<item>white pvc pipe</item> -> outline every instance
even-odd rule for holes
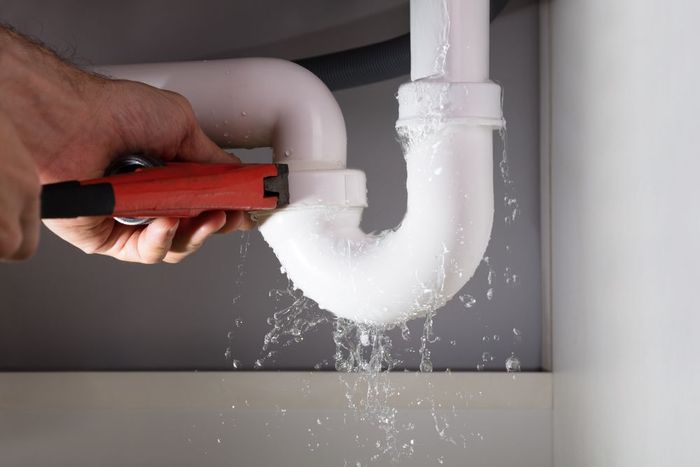
[[[212,61],[122,65],[95,68],[95,71],[114,77],[144,82],[153,86],[177,92],[185,96],[192,104],[199,122],[206,134],[222,147],[241,148],[273,147],[274,161],[289,164],[291,170],[326,169],[346,168],[346,131],[342,113],[331,93],[319,79],[307,70],[288,61],[268,58],[245,58]]]
[[[363,174],[345,169],[345,127],[339,110],[329,91],[313,76],[293,64],[267,59],[230,60],[218,62],[120,66],[99,70],[112,75],[142,81],[182,93],[190,100],[206,132],[221,144],[233,147],[274,146],[276,161],[290,163],[291,206],[261,218],[260,230],[296,287],[337,316],[371,324],[387,325],[431,312],[453,297],[474,273],[488,244],[493,218],[492,130],[501,126],[500,87],[488,81],[488,0],[411,0],[412,18],[417,8],[428,18],[439,18],[422,24],[419,17],[412,19],[412,27],[433,28],[420,34],[437,39],[425,47],[412,47],[412,60],[417,64],[436,64],[428,79],[406,84],[399,90],[400,118],[396,125],[406,143],[408,210],[400,227],[381,235],[366,234],[358,227],[365,204]],[[467,47],[447,42],[468,38]],[[283,155],[288,148],[293,152],[288,158]],[[458,32],[465,27],[470,33]]]
[[[438,79],[450,82],[479,82],[489,80],[489,36],[490,2],[482,0],[411,0],[411,81],[427,78]]]
[[[408,204],[406,216],[398,229],[379,236],[364,234],[359,227],[362,212],[361,208],[292,210],[275,213],[259,228],[296,286],[324,308],[342,317],[375,324],[394,323],[424,314],[440,307],[456,293],[472,275],[482,257],[490,236],[493,213],[492,169],[491,160],[492,132],[490,128],[446,125],[439,129],[415,128],[414,131],[427,130],[406,152]]]

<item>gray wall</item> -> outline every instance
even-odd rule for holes
[[[700,466],[698,427],[700,416],[700,374],[697,356],[700,352],[700,297],[698,293],[700,245],[698,130],[700,63],[698,56],[700,3],[693,0],[668,2],[624,0],[553,1],[550,6],[550,67],[553,78],[550,89],[552,202],[554,353],[554,462],[556,466],[579,467],[628,466]]]
[[[150,266],[124,264],[107,258],[85,255],[44,231],[39,253],[25,264],[0,265],[0,369],[227,369],[232,362],[223,355],[228,347],[244,369],[262,356],[262,339],[270,327],[265,320],[290,300],[269,298],[269,290],[288,287],[275,257],[256,232],[215,237],[200,252],[182,264]],[[505,225],[504,184],[495,163],[496,213],[493,237],[487,253],[495,272],[493,300],[486,300],[488,268],[484,263],[463,292],[475,296],[477,303],[467,310],[457,298],[438,313],[434,332],[441,340],[431,345],[434,367],[473,370],[487,351],[495,358],[487,362],[486,369],[502,370],[505,359],[514,351],[526,369],[540,368],[541,336],[538,151],[538,6],[515,0],[493,24],[492,76],[505,90],[505,114],[508,121],[508,158],[521,213],[514,225]],[[258,37],[241,21],[232,20],[230,31],[216,30],[217,43],[207,40],[207,49],[193,49],[191,38],[177,35],[177,19],[160,24],[163,15],[192,15],[174,8],[148,23],[142,15],[134,16],[133,34],[111,37],[93,23],[109,20],[110,10],[94,10],[90,21],[79,21],[68,13],[77,9],[48,8],[40,1],[0,1],[0,18],[64,50],[72,46],[78,62],[96,64],[113,61],[192,58],[228,50],[237,33]],[[370,204],[363,223],[368,230],[378,230],[396,225],[403,215],[405,199],[405,167],[393,130],[397,110],[394,95],[403,78],[336,93],[347,122],[349,138],[349,166],[367,171]],[[334,347],[331,337],[331,325],[328,319],[306,335],[304,341],[286,347],[264,366],[269,369],[332,368]],[[409,324],[412,338],[406,343],[394,332],[395,353],[410,369],[417,366],[422,319]],[[123,41],[146,30],[157,31],[163,38],[142,48],[122,47]],[[112,12],[121,32],[130,19],[122,17],[139,2],[125,2],[119,12]],[[407,26],[405,8],[390,15],[402,21],[387,28],[394,35]],[[343,38],[360,44],[365,38],[361,29],[345,30]],[[211,10],[222,2],[204,2],[198,16],[216,16]],[[506,266],[520,278],[515,286],[505,284]],[[497,134],[495,161],[501,160],[502,143]],[[318,40],[307,40],[306,50],[317,51]],[[386,2],[390,11],[402,2]],[[248,245],[245,257],[240,256],[241,245]],[[241,153],[246,158],[261,159],[253,154]],[[304,40],[296,40],[299,50],[304,48]],[[521,336],[514,336],[513,328],[520,330]],[[296,54],[286,49],[284,56]]]

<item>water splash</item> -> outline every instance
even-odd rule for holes
[[[443,77],[446,72],[448,57],[448,53],[450,46],[450,42],[449,38],[451,29],[451,21],[447,0],[443,0],[441,6],[441,11],[442,17],[441,21],[444,26],[440,32],[440,37],[433,65],[433,78]]]
[[[478,301],[472,295],[467,293],[468,294],[459,295],[458,299],[460,300],[466,309],[472,308],[476,303]]]
[[[250,236],[249,232],[241,232],[238,261],[234,278],[234,285],[239,291],[245,282],[246,272],[246,261],[250,244]],[[245,325],[242,318],[236,317],[233,322],[233,328],[227,332],[227,347],[224,353],[224,358],[231,361],[232,368],[236,369],[240,368],[241,364],[240,360],[233,358],[232,347],[232,343],[237,330]],[[242,296],[239,294],[232,299],[232,304],[235,306]]]
[[[499,165],[501,179],[504,185],[504,193],[503,204],[507,214],[504,218],[506,225],[511,224],[517,219],[520,212],[520,208],[516,190],[515,183],[511,176],[507,148],[507,130],[505,125],[499,131],[502,144],[502,156]]]
[[[518,357],[513,354],[511,354],[511,356],[506,360],[505,365],[506,371],[510,373],[511,372],[520,372],[521,370],[521,363]]]
[[[274,289],[269,292],[269,296],[279,302],[283,302],[283,307],[266,320],[271,329],[264,335],[261,355],[254,363],[254,369],[261,369],[269,361],[274,362],[274,358],[281,349],[297,343],[303,342],[305,335],[315,330],[321,324],[328,323],[331,319],[331,315],[327,312],[318,308],[317,304],[312,300],[304,296],[302,291],[294,288],[290,280],[284,289]]]
[[[400,428],[396,421],[398,411],[391,403],[396,394],[396,390],[391,383],[387,375],[397,363],[391,355],[392,341],[384,328],[355,323],[344,319],[337,319],[334,323],[333,339],[336,346],[335,363],[337,372],[355,374],[354,378],[340,378],[345,386],[345,393],[348,406],[356,417],[362,422],[378,428],[384,435],[383,440],[378,440],[374,446],[380,455],[386,455],[393,459],[398,459],[412,452],[412,445],[398,444]]]
[[[397,418],[398,412],[393,403],[400,391],[391,384],[388,373],[402,362],[392,354],[394,346],[389,329],[361,324],[342,319],[333,319],[329,314],[318,309],[317,305],[288,283],[286,288],[269,292],[272,298],[285,304],[267,321],[271,328],[264,336],[260,358],[255,363],[255,368],[263,368],[266,363],[273,362],[278,352],[286,347],[303,342],[306,335],[318,329],[320,324],[333,323],[334,364],[345,387],[345,396],[350,413],[361,421],[378,428],[383,435],[373,446],[376,450],[369,460],[375,461],[386,455],[393,463],[413,454],[415,447],[413,439],[403,442],[399,436],[413,429],[409,424],[402,425]],[[507,214],[504,220],[506,227],[511,226],[518,219],[519,208],[514,185],[510,175],[506,150],[506,130],[501,132],[504,150],[499,169],[506,193],[503,201]],[[431,345],[439,340],[434,331],[434,312],[428,313],[423,323],[418,352],[420,358],[419,371],[426,373],[432,372]],[[430,406],[436,432],[442,441],[455,442],[450,433],[450,417],[443,413],[450,407],[443,407],[430,395],[415,404]],[[486,303],[494,298],[494,288],[501,279],[508,285],[516,285],[518,277],[509,266],[498,273],[488,256],[483,259],[487,269]],[[444,304],[441,287],[444,282],[445,269],[444,265],[438,269],[436,281],[426,286],[420,305],[428,309],[438,308]],[[444,103],[440,94],[437,102],[435,115],[420,130],[426,134],[399,133],[399,138],[404,150],[443,123],[441,110]],[[466,310],[473,308],[478,301],[473,295],[465,293],[458,298]],[[482,354],[476,370],[482,370],[496,358],[488,351]],[[517,372],[520,368],[520,360],[513,354],[505,363],[507,371]],[[407,341],[412,337],[408,324],[400,325],[400,340]],[[313,430],[309,429],[310,436],[309,449],[313,451],[320,447],[313,437]],[[442,167],[435,167],[428,176],[440,177]],[[500,341],[500,335],[491,333],[485,340]],[[325,359],[314,366],[321,369],[328,363]],[[480,433],[473,432],[472,438],[484,439]],[[513,328],[513,334],[517,340],[521,335]],[[428,381],[431,393],[433,392],[432,382]],[[510,248],[506,243],[505,250],[510,254]],[[305,393],[311,398],[309,387]],[[466,438],[462,434],[462,439],[466,446]],[[483,296],[478,294],[480,303]]]

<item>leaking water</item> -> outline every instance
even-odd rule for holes
[[[403,422],[394,403],[400,391],[390,380],[387,373],[405,364],[401,350],[415,336],[418,342],[414,348],[405,351],[407,358],[412,352],[418,359],[417,366],[420,372],[433,372],[431,349],[441,339],[434,331],[435,317],[431,312],[418,327],[404,323],[393,329],[374,327],[334,318],[294,288],[290,282],[283,287],[270,291],[270,298],[275,301],[277,311],[268,319],[269,331],[263,336],[261,349],[253,367],[260,369],[274,367],[278,355],[288,347],[303,343],[310,333],[332,326],[335,351],[332,360],[345,388],[345,396],[350,416],[377,429],[381,436],[377,439],[355,438],[358,448],[374,450],[370,458],[358,463],[353,459],[348,465],[385,464],[392,461],[398,462],[416,453],[416,442],[412,434],[415,427],[412,423]],[[501,288],[515,286],[519,279],[512,267],[494,263],[491,255],[484,258],[480,273],[489,287],[483,290],[470,290],[457,297],[466,312],[473,313],[497,297]],[[468,441],[484,439],[480,430],[457,429],[456,408],[443,407],[431,394],[413,402],[415,408],[427,407],[430,412],[436,436],[445,443],[467,445]],[[501,369],[514,373],[520,370],[520,361],[515,354],[508,357],[495,354],[492,348],[486,347],[476,365],[478,370],[489,369],[488,365],[499,365]],[[326,423],[320,417],[308,426],[308,450],[317,453],[323,446],[319,437]],[[245,278],[245,260],[250,240],[245,236],[240,249],[241,258],[235,283],[239,290]],[[512,332],[502,329],[500,333],[489,332],[484,336],[483,344],[487,346],[506,338]],[[440,305],[440,291],[427,288],[421,300],[427,305]],[[508,176],[508,163],[504,153],[499,169],[505,187],[514,187]],[[227,338],[233,339],[246,324],[239,318],[234,321]],[[233,368],[240,368],[241,364],[228,349],[225,355]],[[515,327],[510,338],[516,343],[523,339],[521,331]],[[443,267],[436,271],[438,285],[443,281],[445,272]],[[508,245],[491,245],[490,249],[501,248],[510,253]],[[309,381],[304,393],[313,398],[311,385]],[[325,368],[329,361],[321,360],[315,368]],[[513,223],[495,219],[508,227]],[[440,458],[432,458],[430,463],[440,463]],[[515,190],[511,188],[511,199],[515,199]],[[448,340],[451,346],[457,345],[454,340]],[[280,416],[284,415],[286,409],[280,409]],[[430,176],[439,176],[434,170]]]
[[[370,460],[376,462],[383,457],[395,462],[415,453],[415,439],[402,440],[401,434],[409,433],[415,428],[411,423],[401,424],[398,418],[398,412],[393,403],[399,391],[387,376],[390,371],[403,363],[397,356],[395,339],[405,342],[411,340],[411,330],[405,322],[396,330],[356,323],[342,319],[335,319],[288,283],[285,288],[272,290],[269,296],[276,301],[278,310],[268,320],[269,330],[264,336],[260,354],[253,367],[261,369],[274,363],[279,352],[288,347],[303,342],[305,337],[323,324],[332,323],[335,348],[333,360],[340,379],[345,386],[345,398],[354,418],[379,429],[383,437],[372,444],[376,451]],[[517,273],[511,267],[492,264],[491,257],[485,256],[481,271],[485,271],[488,287],[483,291],[460,294],[458,298],[466,311],[471,313],[481,305],[493,301],[501,285],[516,286],[519,280]],[[502,159],[498,165],[501,181],[504,187],[503,205],[506,215],[496,220],[509,228],[517,220],[520,210],[514,183],[511,177],[506,150],[506,129],[500,132],[503,148]],[[415,407],[426,406],[430,408],[436,433],[444,442],[456,443],[455,438],[460,437],[466,447],[466,435],[450,432],[451,416],[444,414],[445,409],[431,396],[415,401]],[[424,373],[432,372],[431,345],[441,340],[434,332],[434,313],[429,312],[423,322],[417,352],[419,357],[418,370]],[[513,353],[504,361],[502,356],[494,356],[491,350],[485,350],[476,366],[477,370],[487,369],[487,365],[497,363],[508,372],[520,372],[520,359]],[[427,288],[422,300],[427,308],[443,305],[440,290]],[[433,131],[442,124],[441,117],[445,96],[444,92],[438,98],[435,119],[422,131]],[[309,438],[308,449],[313,452],[320,447],[314,431],[323,426],[323,420],[317,418],[312,427],[308,428]],[[445,40],[435,63],[436,71],[444,70],[449,43]],[[481,340],[487,346],[506,338],[507,333],[495,334],[491,332]],[[244,277],[243,264],[248,245],[247,238],[242,247],[238,286]],[[405,148],[411,143],[411,135],[399,134],[399,140]],[[512,337],[515,344],[523,340],[521,331],[513,327]],[[444,266],[436,271],[438,288],[444,280]],[[435,167],[428,176],[438,178],[442,173],[442,167]],[[511,252],[510,245],[491,245],[491,248],[503,248],[507,257]],[[470,433],[471,439],[483,439],[481,432],[475,431]],[[236,369],[241,363],[232,358],[232,366]],[[366,448],[365,442],[356,436],[356,442]],[[441,465],[445,461],[441,456],[433,460]],[[234,330],[228,334],[229,340],[239,327],[234,324]],[[227,350],[226,357],[231,359],[231,351]],[[310,383],[304,391],[311,392]],[[349,464],[345,465],[364,465],[359,462]],[[445,29],[445,39],[450,30]],[[291,150],[284,155],[291,156]],[[326,365],[324,360],[318,366]]]
[[[416,428],[410,423],[403,423],[393,401],[399,396],[399,390],[390,380],[388,373],[405,363],[398,348],[411,340],[413,327],[404,322],[395,329],[376,327],[335,318],[322,310],[288,282],[285,287],[272,290],[269,295],[276,303],[276,312],[267,320],[270,328],[263,338],[261,351],[253,367],[261,369],[273,366],[279,353],[291,346],[302,343],[309,334],[328,325],[332,325],[335,350],[333,358],[334,365],[345,388],[345,398],[352,417],[377,429],[381,435],[379,439],[371,441],[356,436],[357,448],[371,448],[374,452],[368,460],[373,463],[397,462],[416,453],[416,444],[410,433]],[[481,273],[488,287],[484,290],[470,290],[457,297],[466,312],[472,313],[495,299],[502,287],[512,287],[518,284],[519,279],[512,267],[494,263],[489,254],[483,259]],[[456,408],[443,407],[432,396],[414,401],[414,407],[426,407],[430,410],[436,435],[445,443],[466,445],[469,440],[483,440],[483,434],[477,430],[472,431],[456,430]],[[409,354],[415,352],[419,360],[417,366],[420,372],[433,372],[431,346],[441,339],[434,331],[435,316],[430,312],[419,327],[417,347],[405,351]],[[514,353],[507,357],[496,354],[487,346],[476,363],[476,370],[492,369],[496,364],[503,370],[514,373],[520,371],[520,360]],[[499,169],[505,189],[510,193],[508,202],[503,207],[517,207],[514,186],[509,174],[505,150]],[[308,449],[314,453],[322,448],[317,434],[324,426],[323,419],[317,419],[308,429]],[[440,291],[427,288],[421,299],[427,307],[441,305]],[[482,343],[488,346],[508,337],[509,331],[499,333],[490,332],[483,336]],[[515,345],[522,340],[522,331],[513,327],[511,339]],[[229,339],[243,325],[243,321],[234,321],[234,328],[229,334]],[[241,364],[228,351],[226,355],[235,369]],[[444,280],[444,266],[437,271],[437,285]],[[511,248],[506,245],[491,245],[490,249],[501,248],[509,255]],[[245,274],[241,264],[236,284],[241,284]],[[241,247],[242,263],[248,248],[247,239]],[[323,359],[315,368],[324,368],[329,361]],[[310,381],[304,393],[312,398]],[[513,224],[503,218],[502,223],[507,227]],[[402,143],[408,144],[407,136],[402,135]],[[431,463],[440,462],[440,458],[433,458]],[[516,212],[510,216],[514,220],[518,217]],[[452,339],[449,344],[453,346],[457,343]],[[364,460],[358,465],[366,465]],[[505,145],[505,132],[502,136]]]
[[[246,261],[250,244],[250,237],[248,231],[241,233],[241,240],[239,248],[238,263],[236,270],[234,281],[235,290],[240,290],[245,282],[246,272]],[[237,331],[244,326],[244,321],[238,315],[233,322],[233,328],[228,331],[226,336],[228,343],[224,356],[226,360],[230,360],[232,368],[237,369],[241,367],[241,362],[233,357],[231,346],[234,338],[237,337]],[[233,306],[239,301],[241,296],[237,295],[232,300]]]

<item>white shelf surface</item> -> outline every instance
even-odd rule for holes
[[[89,409],[108,408],[205,408],[230,407],[236,401],[247,401],[240,408],[265,409],[283,408],[290,409],[347,409],[348,403],[346,396],[348,386],[367,387],[367,376],[359,374],[344,374],[332,372],[267,372],[34,372],[0,373],[0,409],[79,408]],[[390,384],[394,393],[390,403],[393,407],[421,409],[416,401],[430,398],[437,404],[464,409],[551,409],[552,394],[551,373],[509,373],[436,372],[429,374],[411,372],[381,373],[375,377]]]
[[[3,467],[48,465],[78,467],[229,466],[262,467],[281,465],[312,467],[316,466],[397,465],[404,467],[479,465],[485,467],[551,467],[552,377],[547,373],[393,373],[380,375],[380,403],[364,414],[360,400],[367,397],[367,379],[364,375],[324,372],[51,372],[47,373],[0,373],[0,450]]]

